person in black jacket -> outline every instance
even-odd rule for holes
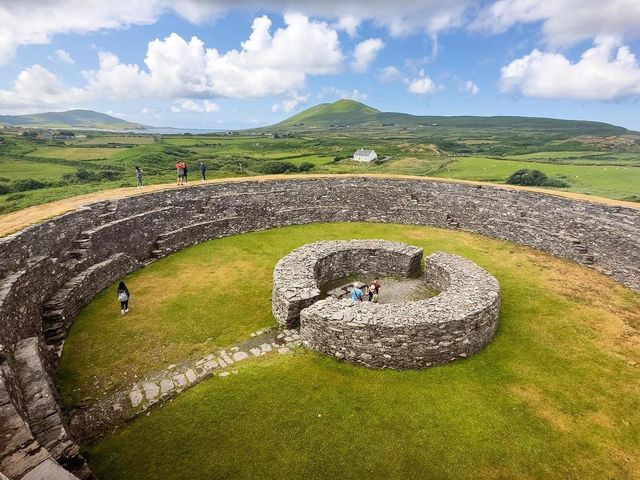
[[[201,178],[203,182],[206,181],[206,165],[204,161],[200,161],[200,166]]]
[[[120,302],[121,310],[121,314],[124,315],[129,311],[128,304],[130,298],[130,294],[128,288],[122,280],[117,287],[117,297]]]

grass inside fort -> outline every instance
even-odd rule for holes
[[[270,311],[271,275],[276,262],[296,246],[322,239],[379,238],[405,242],[425,248],[425,256],[438,249],[468,257],[493,274],[501,284],[502,300],[499,326],[495,340],[478,355],[445,366],[417,371],[375,371],[342,363],[302,349],[291,355],[264,355],[242,364],[237,375],[206,380],[166,404],[85,448],[92,467],[100,479],[321,478],[610,478],[631,479],[640,477],[640,389],[637,364],[640,360],[640,296],[593,271],[527,248],[466,233],[412,226],[349,223],[290,227],[213,240],[161,260],[125,279],[132,293],[131,312],[121,317],[113,287],[96,298],[73,323],[60,366],[60,384],[68,406],[91,400],[183,359],[197,357],[246,338],[251,331],[275,324]]]

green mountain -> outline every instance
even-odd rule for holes
[[[313,128],[317,129],[355,127],[369,128],[374,127],[417,127],[447,129],[513,129],[587,135],[618,135],[630,132],[626,128],[600,122],[556,119],[535,117],[503,116],[484,117],[480,116],[417,116],[404,113],[382,112],[354,100],[339,100],[331,104],[319,104],[293,116],[288,119],[268,128],[272,130],[285,129],[302,129]]]
[[[106,114],[93,111],[76,109],[63,112],[47,112],[34,114],[20,115],[0,115],[0,124],[15,126],[21,126],[39,128],[69,128],[110,129],[122,130],[137,129],[143,129],[143,125],[126,121]]]

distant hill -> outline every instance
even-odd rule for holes
[[[77,109],[61,112],[47,112],[34,114],[20,115],[0,115],[0,124],[40,128],[78,128],[101,129],[128,130],[131,129],[143,129],[143,125],[126,121],[106,114],[89,110],[83,110]]]
[[[416,127],[468,129],[512,129],[554,132],[573,134],[614,135],[629,133],[626,128],[600,122],[556,119],[535,117],[503,116],[484,117],[480,116],[417,116],[404,113],[382,112],[359,102],[343,99],[330,104],[326,103],[317,105],[295,115],[286,120],[267,128],[271,130],[287,129],[324,128],[365,127],[381,126]]]

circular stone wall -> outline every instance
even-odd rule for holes
[[[332,281],[356,273],[376,275],[395,275],[407,277],[419,274],[422,255],[422,249],[401,243],[378,240],[353,240],[349,241],[321,241],[306,245],[294,250],[278,262],[274,270],[272,297],[272,311],[279,323],[292,327],[298,327],[302,310],[320,300],[322,289]]]
[[[419,368],[442,364],[468,356],[478,351],[491,341],[497,327],[500,300],[498,283],[493,276],[472,262],[461,257],[440,252],[427,257],[423,280],[441,293],[434,297],[414,302],[382,304],[331,298],[319,300],[322,287],[335,279],[354,273],[367,274],[391,274],[409,276],[419,272],[422,250],[405,244],[375,240],[371,241],[327,241],[304,245],[279,261],[274,271],[273,306],[274,315],[282,323],[289,325],[300,323],[300,334],[305,346],[347,361],[375,368]]]
[[[22,440],[10,451],[0,452],[0,471],[19,477],[49,457],[61,461],[59,443],[73,438],[73,432],[65,425],[52,371],[68,330],[79,310],[108,285],[155,260],[205,240],[264,229],[321,222],[372,222],[423,225],[466,231],[525,245],[593,268],[640,292],[640,209],[610,201],[603,203],[568,198],[548,193],[473,183],[406,177],[363,177],[339,176],[229,180],[136,195],[116,200],[95,202],[0,239],[0,397],[8,401],[0,411],[0,425],[13,426],[3,436]],[[54,417],[62,433],[53,441],[48,436]],[[42,388],[34,398],[21,392],[33,392],[32,380],[41,379]],[[26,363],[37,370],[37,375],[18,368],[22,359],[39,360]],[[41,418],[43,398],[49,402],[48,412],[58,412]]]

